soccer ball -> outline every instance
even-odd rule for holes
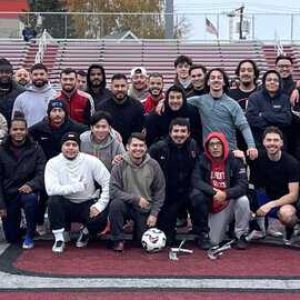
[[[156,228],[150,228],[143,234],[141,242],[144,249],[148,252],[157,252],[161,250],[165,247],[166,243],[166,236],[164,232]]]

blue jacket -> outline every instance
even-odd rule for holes
[[[269,126],[276,126],[280,128],[288,127],[291,123],[292,118],[289,100],[288,96],[279,91],[275,96],[276,97],[271,97],[265,89],[263,89],[254,93],[249,97],[249,101],[247,110],[246,115],[249,123],[252,128],[264,129]]]
[[[292,119],[289,97],[280,90],[274,97],[271,97],[264,87],[263,89],[252,94],[249,98],[248,106],[246,116],[250,125],[257,145],[260,145],[262,136],[264,129],[270,126],[278,126],[283,132],[285,136],[287,129],[290,126]]]

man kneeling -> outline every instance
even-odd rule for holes
[[[65,245],[64,234],[65,228],[72,222],[81,222],[83,226],[76,244],[77,247],[83,247],[87,245],[89,238],[89,234],[95,234],[104,229],[107,223],[107,207],[109,200],[109,184],[110,176],[109,172],[101,161],[95,157],[84,153],[80,153],[79,148],[80,140],[78,134],[74,132],[70,132],[65,134],[62,138],[62,144],[61,153],[48,161],[45,172],[45,182],[46,190],[49,196],[49,205],[48,203],[50,225],[55,238],[55,242],[52,248],[52,252],[63,253]],[[101,194],[99,199],[99,185],[101,188]]]
[[[216,245],[223,241],[226,231],[231,220],[234,218],[235,222],[235,234],[237,238],[237,249],[245,249],[247,245],[245,237],[248,232],[250,213],[249,201],[246,195],[248,184],[247,176],[245,167],[243,163],[240,159],[234,157],[229,151],[228,143],[224,134],[217,132],[213,132],[208,135],[206,142],[204,154],[200,156],[198,164],[194,171],[192,178],[192,184],[194,191],[198,189],[198,197],[207,204],[210,211],[209,217],[210,237],[212,243]]]
[[[290,245],[294,226],[298,222],[300,213],[298,196],[299,194],[299,165],[297,160],[286,152],[282,151],[283,143],[283,133],[276,127],[271,126],[265,129],[263,136],[263,144],[265,151],[260,152],[257,160],[251,162],[250,166],[251,174],[251,179],[255,186],[257,199],[256,208],[256,216],[261,217],[266,217],[277,218],[282,224],[286,226],[286,235],[284,243]],[[260,236],[263,237],[265,233],[261,232]]]
[[[128,141],[127,148],[128,152],[124,155],[123,160],[112,168],[111,176],[110,189],[111,202],[109,216],[111,222],[112,236],[115,251],[124,251],[124,242],[123,227],[126,219],[133,219],[135,223],[135,239],[140,242],[143,234],[148,227],[155,227],[157,220],[157,216],[164,202],[165,194],[165,181],[163,173],[157,161],[153,159],[146,153],[147,149],[144,133],[133,133]]]

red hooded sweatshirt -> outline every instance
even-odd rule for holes
[[[206,157],[207,157],[211,164],[210,173],[210,183],[212,187],[220,190],[225,191],[228,187],[227,188],[226,171],[226,162],[228,157],[229,151],[229,146],[226,138],[224,134],[220,132],[211,132],[207,137],[205,144],[205,148],[204,153]],[[223,145],[223,155],[222,159],[218,160],[212,157],[208,150],[208,143],[212,138],[216,138],[220,140]],[[211,213],[217,213],[224,209],[228,205],[229,201],[227,198],[224,203],[220,203],[212,199],[211,208]]]
[[[164,93],[161,94],[159,100],[155,99],[153,99],[151,94],[149,93],[146,98],[142,101],[142,103],[144,107],[144,112],[145,114],[154,111],[154,110],[158,104],[160,100],[164,99],[165,96]]]

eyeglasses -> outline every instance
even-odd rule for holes
[[[218,141],[220,142],[209,142],[208,145],[210,147],[221,147],[223,145],[222,142]]]
[[[284,68],[288,69],[292,67],[292,65],[290,64],[279,64],[276,66],[280,69],[284,69]]]

